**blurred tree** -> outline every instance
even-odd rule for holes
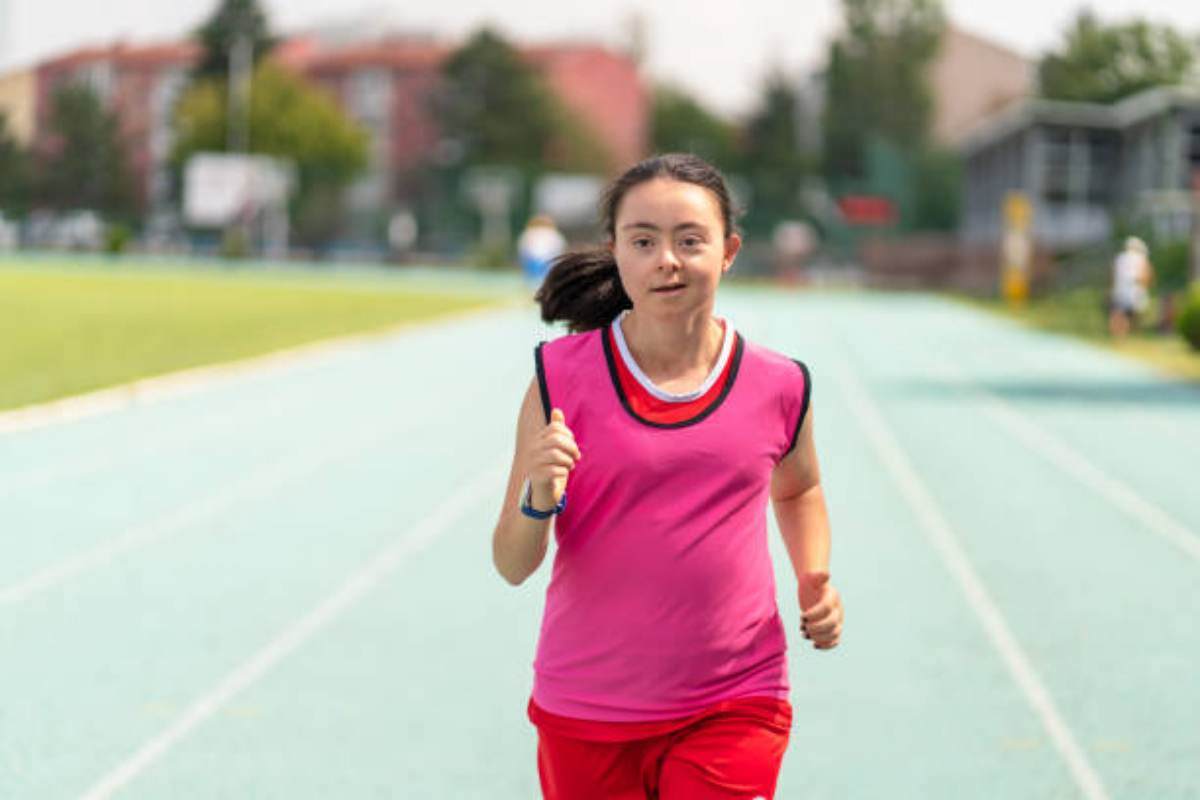
[[[554,121],[554,132],[546,151],[544,166],[557,169],[590,173],[605,173],[611,169],[610,155],[590,129],[580,118],[570,113],[563,105],[552,98]]]
[[[962,158],[954,151],[930,147],[919,153],[915,159],[915,206],[911,222],[913,228],[919,230],[951,232],[957,229],[960,219],[962,183]]]
[[[24,148],[16,141],[9,128],[6,113],[0,109],[0,213],[20,215],[27,209],[29,197],[29,157]]]
[[[823,171],[831,179],[861,175],[864,168],[866,130],[870,115],[867,88],[859,85],[863,81],[857,76],[865,70],[846,54],[846,44],[835,41],[831,45],[826,77],[826,103],[822,117]]]
[[[827,79],[827,101],[823,120],[824,168],[828,178],[862,177],[865,167],[866,143],[871,136],[885,139],[908,151],[919,149],[928,137],[934,102],[926,81],[928,67],[937,52],[946,23],[940,0],[841,0],[845,30],[831,45]]]
[[[105,109],[96,94],[87,86],[71,83],[57,89],[52,95],[45,139],[36,155],[35,194],[38,201],[47,207],[60,210],[93,209],[111,217],[124,215],[134,211],[137,204],[137,190],[128,163],[116,114]]]
[[[652,116],[652,149],[657,152],[690,152],[698,155],[723,170],[737,169],[737,132],[735,126],[705,108],[694,98],[683,90],[673,86],[661,85],[655,88]]]
[[[280,66],[267,61],[256,68],[252,81],[249,136],[249,152],[279,157],[292,161],[297,169],[298,184],[293,211],[299,221],[318,218],[307,205],[320,205],[323,215],[329,212],[332,195],[366,167],[368,138],[365,132],[345,116],[331,97]],[[195,82],[181,99],[176,112],[176,140],[172,161],[180,168],[194,152],[225,151],[227,143],[228,107],[225,84],[216,79]],[[302,240],[305,233],[302,224],[297,232]]]
[[[505,39],[486,27],[476,33],[446,61],[443,67],[444,86],[436,98],[434,110],[443,135],[460,155],[462,165],[507,164],[533,170],[546,166],[568,169],[596,170],[605,168],[606,155],[587,128],[564,109],[539,75]]]
[[[266,17],[257,0],[220,0],[219,5],[196,32],[195,36],[204,47],[204,55],[196,70],[197,77],[224,80],[228,77],[230,54],[239,35],[249,35],[255,63],[270,51],[276,41],[269,33]]]
[[[1186,37],[1168,26],[1158,26],[1142,20],[1112,25],[1103,25],[1091,10],[1081,10],[1066,34],[1060,50],[1046,54],[1039,63],[1038,72],[1041,95],[1049,99],[1111,103],[1148,88],[1181,83],[1186,79],[1196,59],[1196,45]]]
[[[780,69],[770,71],[764,81],[758,106],[746,123],[743,134],[742,172],[749,178],[753,205],[747,221],[769,226],[780,219],[795,217],[801,213],[800,195],[801,185],[809,169],[800,147],[799,117],[800,106],[797,88]]]

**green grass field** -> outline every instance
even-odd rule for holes
[[[246,269],[236,270],[166,268],[153,265],[83,265],[57,262],[0,263],[0,409],[19,407],[186,368],[244,358],[326,338],[424,320],[502,302],[505,296],[494,291],[441,291],[395,279],[338,278],[332,274],[308,275],[294,271]]]

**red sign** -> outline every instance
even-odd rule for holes
[[[845,195],[838,200],[838,205],[846,222],[852,225],[891,225],[897,221],[897,214],[895,204],[887,197],[872,195]]]

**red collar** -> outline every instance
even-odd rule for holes
[[[609,351],[613,356],[612,360],[620,387],[623,392],[629,408],[635,415],[651,423],[670,425],[688,421],[698,416],[718,401],[725,390],[731,375],[736,353],[730,352],[720,376],[705,394],[690,401],[680,402],[665,401],[651,394],[634,376],[625,362],[617,346],[611,325],[605,331]]]

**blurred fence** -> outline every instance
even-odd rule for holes
[[[859,257],[866,284],[872,287],[890,289],[947,289],[977,294],[995,293],[999,282],[1001,258],[999,244],[964,244],[951,234],[914,234],[900,237],[870,237],[860,244]],[[1036,292],[1050,288],[1056,284],[1056,266],[1051,253],[1046,248],[1035,247],[1032,255],[1031,272],[1031,288]]]

